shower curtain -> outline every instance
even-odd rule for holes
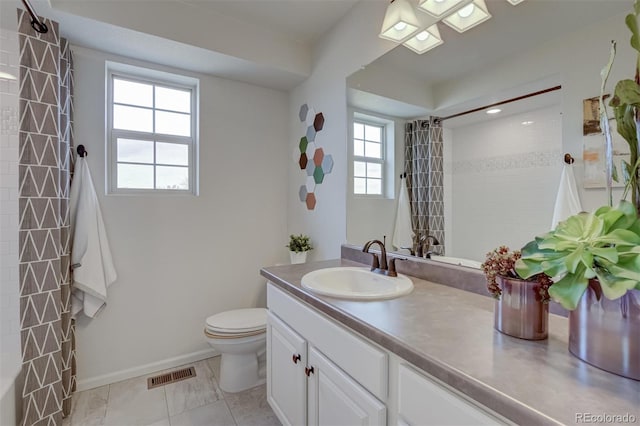
[[[405,124],[405,168],[410,201],[412,226],[415,238],[414,249],[418,246],[420,238],[430,235],[436,238],[440,244],[430,246],[430,250],[434,253],[444,255],[445,251],[444,240],[443,163],[443,142],[442,127],[439,118],[432,117],[427,120],[414,120]]]
[[[19,158],[19,267],[22,358],[22,424],[26,426],[35,425],[61,425],[63,416],[69,415],[71,407],[71,395],[75,388],[75,327],[71,317],[69,214],[69,200],[72,136],[72,61],[68,42],[60,38],[58,24],[49,20],[44,20],[50,31],[41,35],[31,28],[29,14],[18,8],[18,28],[20,44],[20,94]]]

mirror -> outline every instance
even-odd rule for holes
[[[599,95],[599,72],[608,58],[610,39],[618,39],[619,71],[621,78],[633,71],[633,54],[622,53],[621,44],[627,44],[628,37],[623,18],[633,5],[631,1],[614,2],[595,0],[579,9],[573,2],[539,2],[527,0],[516,6],[498,0],[487,2],[493,18],[462,35],[439,23],[444,44],[420,56],[400,45],[346,79],[349,121],[384,128],[383,164],[379,175],[377,166],[370,169],[360,145],[367,144],[366,136],[349,124],[348,155],[347,241],[361,246],[366,241],[387,235],[387,250],[410,254],[392,245],[401,182],[400,174],[404,172],[405,122],[430,116],[445,117],[480,108],[475,112],[443,120],[442,190],[444,221],[444,255],[482,262],[487,252],[502,244],[516,249],[550,228],[566,151],[579,161],[573,166],[584,210],[604,203],[603,190],[583,190],[582,185],[582,99]],[[500,105],[501,113],[487,114],[485,106],[519,97],[525,98]],[[530,97],[525,96],[557,86],[563,88]]]

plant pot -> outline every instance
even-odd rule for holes
[[[577,308],[569,313],[569,351],[575,356],[596,367],[615,374],[636,380],[640,380],[640,290],[631,290],[617,300],[609,300],[604,297],[598,280],[590,280],[589,285],[579,302]]]
[[[309,252],[296,252],[290,251],[290,258],[291,264],[299,264],[304,263],[306,262],[307,254]]]
[[[501,290],[500,299],[495,301],[494,318],[494,328],[502,333],[515,337],[528,340],[540,340],[548,338],[548,304],[541,301],[538,291],[540,285],[536,282],[498,276],[497,282]]]

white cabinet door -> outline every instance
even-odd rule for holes
[[[399,384],[398,403],[400,420],[403,424],[416,425],[463,426],[496,425],[502,424],[499,420],[465,399],[440,385],[406,365],[399,365]]]
[[[306,341],[270,312],[268,316],[267,329],[267,398],[270,405],[284,426],[291,425],[297,426],[306,424],[307,388],[307,379],[304,372],[307,362]]]
[[[315,347],[310,347],[308,366],[309,371],[308,394],[309,425],[335,426],[386,425],[386,410],[385,406],[350,377],[323,355]]]

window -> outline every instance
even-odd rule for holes
[[[197,113],[197,81],[189,78],[191,85],[183,83],[188,80],[176,75],[174,80],[149,79],[113,70],[109,73],[108,120],[108,155],[109,161],[108,174],[108,193],[139,193],[144,192],[173,193],[196,193]],[[181,80],[182,84],[175,81]]]
[[[353,132],[353,188],[354,194],[363,195],[383,195],[384,180],[385,142],[385,126],[380,124],[370,123],[355,118]]]

